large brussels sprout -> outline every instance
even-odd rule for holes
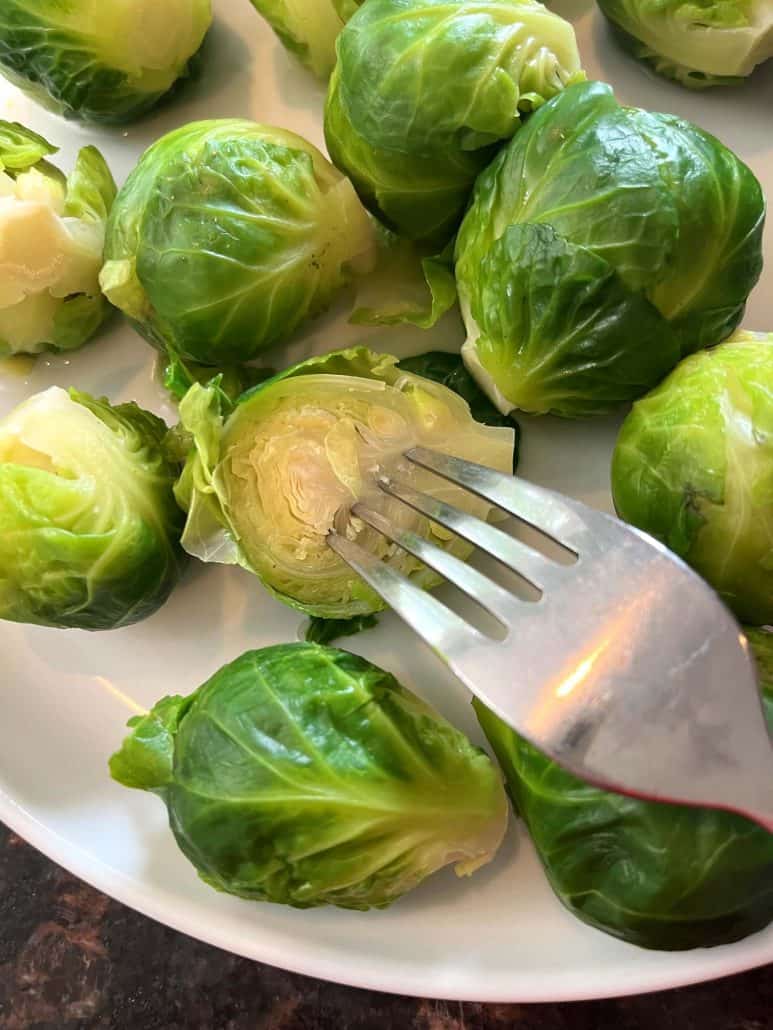
[[[484,518],[491,506],[457,487],[411,465],[401,454],[415,444],[433,447],[510,472],[512,465],[514,437],[512,429],[487,427],[474,422],[467,403],[446,387],[399,369],[394,358],[360,348],[311,359],[242,395],[233,409],[217,386],[193,386],[180,405],[180,419],[194,442],[176,493],[188,515],[182,546],[201,560],[240,565],[257,575],[279,599],[311,615],[327,618],[346,618],[383,609],[383,602],[326,544],[327,533],[334,527],[425,587],[439,582],[426,567],[351,515],[351,507],[358,501],[372,502],[397,525],[423,533],[458,555],[469,555],[469,546],[401,503],[388,498],[376,487],[376,475],[382,470]]]
[[[75,349],[92,336],[109,314],[109,307],[101,293],[98,282],[107,217],[117,191],[111,175],[100,153],[91,146],[80,151],[69,180],[46,159],[58,150],[41,137],[18,124],[0,121],[0,346],[0,355]]]
[[[589,785],[567,773],[515,733],[484,706],[475,702],[476,714],[503,769],[514,808],[524,820],[557,897],[580,919],[610,934],[646,948],[673,950],[715,946],[736,941],[765,927],[773,918],[773,835],[740,816],[725,812],[643,801],[611,793]],[[749,639],[758,660],[765,712],[769,728],[773,732],[773,634],[750,630]]]
[[[187,71],[190,59],[198,52],[212,20],[210,0],[26,0],[4,0],[0,5],[0,72],[40,102],[64,114],[99,122],[120,123],[137,117],[155,105]]]
[[[176,470],[163,451],[164,422],[132,403],[114,406],[77,391],[53,387],[26,400],[0,422],[0,618],[60,628],[111,629],[137,622],[159,609],[178,580],[186,560],[178,542],[183,523],[172,492]]]
[[[383,222],[402,236],[442,246],[456,230],[476,175],[489,163],[497,145],[514,134],[523,116],[582,75],[574,32],[569,24],[534,0],[368,0],[353,16],[337,39],[338,62],[330,84],[325,117],[325,136],[333,162],[350,177],[365,204]]]
[[[463,352],[467,365],[503,412],[516,407],[530,412],[582,416],[606,412],[647,392],[686,354],[724,339],[738,324],[762,266],[761,239],[766,205],[753,173],[715,138],[677,117],[619,106],[607,84],[573,85],[542,107],[480,176],[457,240],[457,283],[468,336]]]
[[[685,359],[660,386],[634,405],[620,432],[613,457],[611,487],[619,516],[654,536],[692,565],[717,591],[742,620],[753,625],[773,624],[773,336],[741,332],[720,346]]]
[[[163,351],[168,345],[182,358],[208,365],[225,365],[247,361],[267,347],[289,336],[304,320],[321,311],[346,281],[351,263],[366,259],[374,245],[373,228],[350,183],[310,143],[290,132],[238,119],[195,122],[164,136],[146,152],[118,195],[108,226],[102,287],[109,299],[132,319],[139,332]]]
[[[294,54],[312,71],[321,78],[327,78],[336,62],[335,41],[344,24],[363,0],[251,0],[252,4],[270,24],[285,47]]]
[[[601,9],[613,25],[622,43],[637,57],[659,73],[694,89],[737,82],[751,73],[758,64],[773,56],[773,12],[769,0],[598,0]]]
[[[486,754],[389,674],[357,656],[312,644],[288,644],[248,652],[221,669],[191,696],[163,698],[147,716],[132,719],[133,732],[109,764],[114,778],[126,786],[154,791],[164,800],[176,841],[204,881],[217,889],[258,901],[271,901],[303,908],[329,904],[352,909],[384,908],[443,866],[454,863],[458,875],[467,875],[494,857],[507,825],[507,803],[499,776]]]

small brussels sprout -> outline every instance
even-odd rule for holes
[[[497,145],[510,138],[519,126],[522,117],[582,75],[574,32],[568,23],[533,0],[367,0],[351,18],[337,40],[338,63],[331,79],[325,115],[325,137],[333,162],[349,176],[367,207],[397,234],[441,246],[455,233],[476,176],[489,163]]]
[[[762,929],[773,920],[773,835],[738,814],[644,801],[609,792],[587,784],[557,766],[478,702],[474,702],[477,717],[502,767],[513,806],[525,822],[555,893],[575,916],[601,930],[641,947],[663,950],[680,950],[732,943]],[[767,725],[773,734],[773,633],[749,631],[749,640],[757,659]]]
[[[113,629],[136,622],[155,612],[166,600],[184,568],[185,556],[178,543],[183,522],[172,491],[177,468],[168,461],[162,447],[166,427],[161,420],[132,403],[114,406],[78,391],[53,387],[26,400],[0,422],[0,618],[60,628]]]
[[[98,282],[107,217],[117,191],[110,172],[99,152],[91,146],[81,150],[69,180],[46,159],[58,150],[41,137],[18,124],[0,121],[0,351],[0,355],[35,354],[45,350],[69,350],[79,347],[95,333],[109,313],[109,307],[101,293]]]
[[[190,60],[197,53],[212,22],[211,0],[25,0],[4,0],[0,6],[0,72],[41,103],[65,115],[106,123],[121,123],[137,117],[153,107],[187,71]]]
[[[507,472],[512,468],[514,431],[476,424],[465,401],[446,387],[397,368],[395,358],[359,348],[310,359],[242,395],[233,408],[219,388],[194,385],[179,406],[182,423],[194,442],[175,493],[188,515],[182,546],[201,560],[240,565],[255,574],[280,600],[309,614],[338,620],[381,610],[384,602],[329,547],[325,538],[333,528],[355,540],[424,587],[439,582],[431,571],[350,514],[356,501],[373,501],[396,525],[425,534],[450,551],[466,558],[469,545],[380,491],[374,478],[382,470],[484,518],[491,505],[409,463],[402,455],[412,445],[436,446],[448,453],[473,459]]]
[[[704,577],[743,621],[753,625],[773,624],[773,336],[740,332],[722,345],[685,359],[663,383],[636,404],[621,428],[612,461],[612,488],[616,509],[622,518],[662,541]]]
[[[331,904],[350,909],[385,908],[441,867],[453,863],[458,875],[468,875],[494,857],[507,826],[507,802],[499,776],[487,755],[390,675],[362,658],[334,649],[299,642],[248,652],[218,671],[190,697],[164,697],[147,716],[130,720],[133,731],[109,763],[112,776],[123,785],[157,792],[168,808],[170,826],[180,848],[209,886],[252,900],[277,902],[303,908]]]
[[[294,54],[318,77],[327,78],[336,62],[335,41],[344,24],[363,0],[251,0],[252,4],[269,23],[285,47]]]
[[[468,338],[462,352],[469,368],[498,407],[574,417],[602,414],[640,396],[662,379],[684,355],[722,340],[736,328],[762,268],[761,240],[766,206],[761,188],[751,171],[716,139],[680,118],[620,106],[605,83],[572,85],[541,108],[480,176],[456,242],[457,285]]]
[[[773,10],[768,0],[631,0],[598,0],[601,9],[614,28],[623,45],[636,57],[651,66],[656,72],[694,89],[739,82],[751,73],[757,65],[773,56]]]
[[[100,280],[106,296],[130,318],[143,336],[163,351],[169,347],[184,360],[219,366],[246,362],[267,347],[288,337],[302,322],[323,310],[347,279],[351,265],[367,260],[375,243],[372,226],[350,183],[308,142],[290,132],[238,119],[195,122],[164,136],[146,152],[118,195],[108,226],[104,266]]]

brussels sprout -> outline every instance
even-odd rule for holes
[[[344,24],[363,0],[251,0],[253,5],[272,27],[284,46],[293,53],[312,71],[321,78],[327,78],[335,64],[336,59],[335,46],[336,39]]]
[[[714,946],[736,941],[765,927],[773,918],[773,834],[735,814],[638,800],[598,789],[564,771],[519,736],[480,703],[474,702],[477,717],[504,771],[514,809],[523,817],[556,895],[574,915],[607,933],[643,947],[667,951]],[[751,631],[748,637],[757,656],[767,723],[773,733],[773,634]]]
[[[437,870],[453,862],[458,875],[467,875],[493,858],[507,827],[507,803],[500,779],[488,757],[442,717],[385,672],[356,655],[311,644],[287,644],[249,652],[218,671],[190,697],[164,697],[147,716],[130,720],[133,731],[110,763],[111,775],[125,786],[155,791],[164,800],[178,845],[209,886],[253,900],[278,902],[301,908],[330,904],[352,909],[384,908]]]
[[[358,501],[377,501],[380,510],[398,526],[425,534],[459,556],[468,556],[470,546],[400,503],[385,497],[375,484],[376,474],[382,470],[484,518],[491,505],[409,463],[401,454],[418,443],[479,461],[507,472],[512,468],[513,430],[488,427],[474,422],[467,404],[447,388],[398,369],[395,358],[359,348],[310,359],[244,394],[232,410],[221,390],[195,384],[180,404],[180,417],[194,444],[175,493],[188,515],[182,546],[201,560],[240,565],[254,573],[280,600],[309,614],[326,618],[348,618],[381,610],[384,602],[326,545],[327,534],[334,528],[355,540],[424,587],[438,583],[434,573],[353,516],[350,509]]]
[[[81,150],[69,180],[46,159],[58,150],[41,137],[18,124],[0,121],[0,344],[0,355],[35,354],[45,350],[69,350],[79,347],[95,333],[109,313],[109,307],[100,291],[98,277],[101,266],[106,220],[117,190],[101,154],[92,146]]]
[[[338,63],[331,79],[325,115],[325,137],[333,162],[349,176],[367,207],[398,235],[443,246],[456,230],[475,178],[492,158],[496,146],[514,134],[523,116],[582,75],[573,28],[534,0],[370,0],[353,15],[337,40]]]
[[[366,260],[374,244],[373,229],[350,184],[310,143],[290,132],[238,119],[197,122],[167,134],[146,152],[118,195],[108,226],[102,287],[109,300],[126,313],[143,336],[163,351],[170,346],[181,358],[207,365],[226,365],[247,361],[272,344],[288,337],[303,321],[323,310],[347,279],[349,267],[359,259]]]
[[[622,43],[636,57],[650,65],[655,71],[693,89],[738,82],[753,71],[755,66],[773,56],[773,11],[768,0],[598,0],[601,9],[610,21]]]
[[[622,518],[654,536],[694,567],[716,590],[742,620],[754,625],[773,624],[773,336],[740,332],[720,346],[685,359],[660,386],[634,405],[620,432],[612,461],[612,488],[616,509]]]
[[[115,406],[77,391],[53,387],[26,400],[0,422],[0,618],[60,628],[111,629],[134,623],[153,613],[164,603],[180,576],[186,558],[179,545],[182,520],[172,492],[176,469],[167,459],[161,446],[167,429],[161,420],[132,403]]]
[[[212,21],[211,0],[35,0],[4,0],[0,6],[0,72],[42,104],[66,115],[107,123],[121,123],[137,117],[153,107],[187,71],[189,62],[199,49]]]
[[[593,83],[571,86],[540,109],[479,178],[456,242],[457,284],[468,337],[462,351],[467,365],[499,408],[577,417],[605,413],[647,392],[686,354],[725,339],[740,322],[747,297],[762,268],[761,240],[765,210],[763,193],[752,172],[717,140],[681,118],[619,106],[607,84]]]

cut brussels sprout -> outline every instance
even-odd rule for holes
[[[216,889],[257,901],[270,901],[305,908],[329,904],[351,909],[384,908],[440,868],[453,863],[458,875],[468,875],[494,857],[507,826],[507,803],[499,775],[487,755],[387,673],[359,657],[331,648],[297,643],[251,651],[225,666],[189,697],[166,697],[146,716],[130,720],[133,731],[110,761],[111,775],[125,786],[154,791],[165,801],[176,842],[204,881]]]
[[[523,117],[570,83],[583,77],[573,29],[568,23],[534,0],[367,0],[351,18],[337,40],[338,63],[331,79],[325,115],[325,136],[333,162],[350,177],[365,204],[385,224],[400,235],[441,246],[454,236],[475,178],[490,161],[497,145],[513,136]]]
[[[0,422],[0,618],[60,628],[111,629],[134,623],[153,613],[163,604],[179,578],[186,560],[178,542],[183,523],[172,490],[177,467],[167,460],[162,445],[167,428],[161,420],[132,403],[114,406],[77,391],[53,387],[26,400]]]
[[[601,9],[610,21],[624,46],[659,73],[693,89],[738,82],[751,73],[757,65],[773,56],[773,10],[768,0],[598,0]]]
[[[648,391],[687,353],[719,342],[735,329],[762,268],[761,239],[765,213],[764,197],[754,174],[715,138],[677,117],[619,106],[607,84],[590,83],[571,86],[540,109],[479,178],[456,242],[457,284],[468,337],[462,352],[469,368],[499,408],[577,417],[608,412]]]
[[[336,63],[335,42],[346,20],[355,12],[362,0],[251,0],[252,4],[269,23],[285,47],[294,54],[313,72],[320,78],[327,78]]]
[[[17,0],[4,0],[0,6],[0,72],[38,101],[61,113],[98,122],[121,123],[137,117],[155,105],[187,71],[191,59],[199,49],[212,21],[211,0]]]
[[[716,590],[741,619],[753,625],[773,624],[773,336],[741,332],[720,346],[685,359],[662,384],[635,405],[621,428],[613,458],[611,487],[619,516],[662,541],[695,568]]]
[[[503,769],[514,808],[524,819],[552,886],[560,900],[580,919],[614,936],[646,948],[673,950],[715,946],[736,941],[765,927],[773,918],[773,835],[740,816],[725,812],[643,801],[614,794],[589,785],[561,769],[476,701],[476,714]],[[750,630],[749,639],[758,661],[765,712],[769,728],[773,733],[773,634]]]
[[[0,355],[35,354],[45,350],[69,350],[79,347],[94,334],[109,314],[109,308],[98,285],[107,217],[117,191],[110,172],[99,152],[91,146],[81,150],[69,180],[46,159],[58,150],[41,137],[18,124],[0,121]]]
[[[375,477],[383,471],[484,518],[491,508],[487,503],[409,463],[402,454],[413,445],[433,447],[509,472],[512,468],[514,431],[476,424],[465,401],[445,387],[397,368],[395,358],[360,348],[310,359],[244,394],[233,407],[217,387],[193,386],[180,405],[181,422],[194,442],[175,493],[188,515],[182,546],[201,560],[241,565],[256,575],[279,599],[311,615],[338,620],[381,610],[384,602],[327,546],[326,537],[333,528],[358,542],[424,587],[439,582],[431,571],[352,515],[351,508],[358,501],[371,501],[398,526],[425,534],[454,554],[469,555],[469,545],[378,490]]]
[[[311,144],[292,133],[239,119],[192,123],[163,137],[146,152],[118,195],[109,223],[101,285],[111,302],[124,311],[144,337],[163,351],[169,347],[182,359],[221,367],[247,361],[269,346],[287,338],[300,324],[325,308],[358,262],[367,263],[375,244],[373,228],[350,183]]]

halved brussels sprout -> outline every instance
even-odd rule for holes
[[[494,857],[507,826],[507,804],[500,777],[487,755],[390,675],[356,655],[311,644],[287,644],[251,651],[221,669],[191,696],[163,698],[147,716],[130,720],[133,731],[110,761],[111,775],[125,786],[155,791],[168,807],[170,826],[182,851],[210,886],[251,900],[276,902],[303,908],[329,904],[351,909],[384,908],[442,867],[453,863],[458,875],[468,875]]]
[[[607,84],[589,83],[570,86],[538,111],[479,178],[456,242],[458,292],[468,336],[462,352],[469,368],[503,413],[514,409],[576,417],[608,412],[648,391],[686,354],[716,343],[731,334],[742,318],[746,300],[761,271],[765,202],[760,186],[750,169],[713,137],[678,117],[619,106]]]
[[[193,447],[175,493],[188,515],[182,546],[201,560],[241,565],[256,575],[281,600],[309,614],[329,618],[344,618],[381,610],[384,602],[327,545],[326,536],[334,527],[425,587],[439,582],[434,573],[353,516],[350,509],[358,501],[373,501],[396,525],[425,534],[455,554],[469,555],[469,545],[381,492],[374,481],[381,470],[484,518],[491,505],[409,463],[402,455],[412,445],[430,446],[510,472],[512,467],[514,431],[476,424],[465,401],[445,387],[397,368],[395,358],[359,348],[310,359],[244,394],[233,409],[217,386],[193,386],[180,405],[181,422],[193,439]]]
[[[660,386],[634,405],[620,432],[612,461],[612,489],[619,516],[659,539],[693,566],[717,591],[742,620],[753,625],[773,624],[773,336],[740,332],[720,346],[685,359]]]
[[[72,350],[90,339],[108,315],[110,308],[101,293],[98,282],[107,217],[117,190],[107,165],[94,146],[81,150],[69,180],[46,159],[58,149],[19,124],[0,121],[0,355],[35,354],[45,350]]]
[[[119,123],[138,117],[156,104],[187,71],[190,60],[198,51],[212,21],[211,0],[15,0],[4,0],[0,6],[0,72],[38,101],[64,114],[98,122]]]
[[[478,702],[474,703],[477,717],[505,773],[507,788],[516,811],[523,817],[555,893],[574,915],[595,927],[640,947],[669,950],[716,946],[736,941],[765,927],[773,920],[773,835],[740,816],[726,812],[643,801],[605,791],[581,781],[556,765]],[[773,633],[749,630],[748,637],[757,658],[767,725],[773,734]]]
[[[372,226],[350,183],[311,144],[291,132],[242,120],[230,119],[192,123],[165,135],[146,152],[118,195],[108,226],[104,266],[100,280],[106,296],[133,321],[140,334],[164,351],[168,346],[182,358],[207,365],[226,365],[248,361],[265,348],[288,337],[302,322],[323,310],[348,278],[350,268],[359,261],[367,264],[376,243]]]
[[[737,82],[752,72],[757,65],[773,56],[773,10],[768,0],[598,0],[601,9],[614,27],[623,44],[637,57],[659,73],[694,89]]]
[[[177,468],[167,460],[162,445],[167,428],[161,420],[132,403],[114,406],[78,391],[53,387],[26,400],[0,422],[0,618],[60,628],[110,629],[132,624],[151,614],[163,604],[179,578],[186,560],[178,542],[183,522],[172,491]]]
[[[398,235],[442,246],[456,230],[476,175],[489,163],[497,145],[511,137],[523,117],[568,84],[583,77],[573,27],[534,0],[367,0],[351,18],[337,40],[338,63],[331,80],[325,115],[325,137],[333,162],[349,176],[367,207]]]
[[[251,0],[252,4],[269,23],[284,46],[293,53],[312,71],[321,78],[327,78],[336,62],[335,44],[337,37],[345,23],[363,0]]]

